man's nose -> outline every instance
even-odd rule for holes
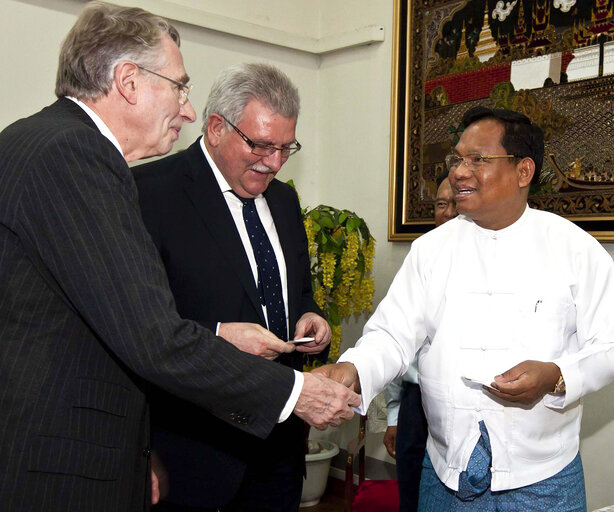
[[[282,166],[284,162],[281,155],[281,151],[275,150],[271,155],[267,156],[262,159],[263,164],[277,172]]]
[[[196,119],[196,114],[194,109],[189,99],[188,99],[184,105],[181,105],[180,112],[184,122],[193,123]]]
[[[465,161],[461,160],[461,162],[454,168],[449,171],[449,178],[453,180],[461,179],[471,177],[473,173],[471,169],[465,164]]]

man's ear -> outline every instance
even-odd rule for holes
[[[518,174],[519,186],[522,188],[531,186],[531,182],[535,172],[535,164],[533,160],[528,157],[524,157],[518,164]]]
[[[209,117],[207,121],[207,138],[212,147],[216,147],[220,142],[223,136],[227,133],[226,124],[225,120],[218,114],[213,113]]]
[[[125,61],[118,64],[115,69],[114,76],[114,85],[120,95],[124,97],[127,102],[133,105],[137,103],[137,93],[139,85],[142,85],[142,80],[139,80],[139,71],[138,67],[134,62]]]

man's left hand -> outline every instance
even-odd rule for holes
[[[313,337],[314,341],[306,343],[301,343],[296,346],[296,351],[312,354],[320,353],[330,342],[331,336],[331,329],[327,321],[322,317],[312,312],[307,312],[301,316],[296,325],[295,330],[295,339],[301,338],[307,336]]]
[[[383,443],[388,453],[391,457],[396,459],[396,449],[397,429],[397,425],[388,425],[383,438]]]
[[[495,377],[494,383],[497,390],[485,387],[489,392],[498,397],[505,400],[530,405],[541,399],[546,394],[552,392],[561,374],[559,367],[555,363],[529,360],[521,363],[508,370],[502,374]]]

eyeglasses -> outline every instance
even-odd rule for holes
[[[137,64],[137,67],[142,70],[167,80],[177,86],[178,94],[178,98],[179,104],[183,106],[187,103],[189,94],[194,86],[192,85],[187,85],[144,67]]]
[[[255,143],[233,124],[223,115],[219,114],[236,132],[250,147],[252,154],[263,157],[273,155],[276,151],[280,151],[282,158],[285,159],[297,152],[302,148],[301,144],[296,140],[293,141],[292,145],[281,147],[277,147],[273,145]]]
[[[489,162],[490,160],[502,158],[519,158],[515,155],[489,155],[471,154],[463,156],[455,154],[448,154],[445,158],[445,162],[446,166],[449,171],[454,171],[463,163],[468,168],[473,171],[477,170],[481,166],[485,163]]]

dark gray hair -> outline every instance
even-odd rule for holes
[[[535,169],[531,184],[538,184],[543,162],[544,152],[544,135],[542,130],[525,115],[515,111],[504,109],[495,109],[482,106],[475,106],[466,111],[461,122],[465,129],[472,124],[483,119],[494,119],[503,125],[504,131],[501,142],[502,146],[508,154],[516,156],[517,160],[527,157],[531,158],[535,164]]]
[[[300,110],[300,101],[297,89],[286,75],[276,67],[262,63],[244,63],[224,69],[216,79],[211,89],[203,115],[203,132],[206,132],[209,116],[214,113],[222,115],[229,121],[235,125],[239,123],[245,107],[250,100],[255,99],[263,104],[274,112],[286,118],[297,118]]]
[[[176,29],[164,19],[139,8],[118,6],[102,2],[96,1],[87,4],[62,44],[57,75],[55,92],[58,97],[71,96],[81,99],[94,99],[110,92],[116,65],[123,61],[132,61],[144,67],[156,69],[166,64],[160,49],[162,38],[165,33],[179,46],[180,38]]]

